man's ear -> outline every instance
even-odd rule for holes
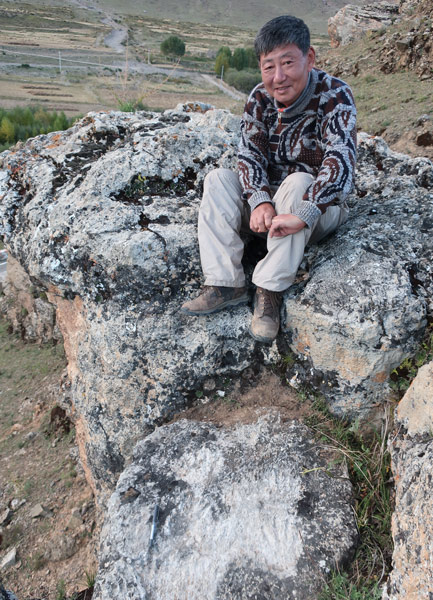
[[[313,68],[315,64],[316,55],[315,50],[311,45],[307,52],[307,59],[308,69],[310,72]]]

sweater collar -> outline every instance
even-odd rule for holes
[[[275,107],[280,113],[289,114],[295,114],[302,111],[309,102],[313,94],[318,77],[317,76],[317,70],[313,69],[309,74],[309,78],[305,87],[301,94],[293,104],[288,107],[285,107],[274,98],[273,99],[273,103]]]

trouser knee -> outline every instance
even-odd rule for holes
[[[216,168],[211,171],[205,176],[204,183],[204,187],[205,191],[211,186],[218,186],[226,184],[228,182],[238,183],[238,178],[237,174],[229,169],[223,168]]]
[[[291,209],[295,208],[302,200],[305,193],[310,184],[314,181],[314,177],[307,173],[297,172],[287,176],[280,185],[274,197],[274,202],[276,207],[277,213],[291,212]]]

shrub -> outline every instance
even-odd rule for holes
[[[183,56],[185,53],[185,44],[179,37],[175,36],[171,36],[163,41],[160,46],[160,49],[163,54],[167,56]]]
[[[227,74],[226,80],[228,84],[243,92],[248,93],[259,83],[261,82],[261,74],[257,71],[252,71],[245,70],[241,71],[232,71]]]

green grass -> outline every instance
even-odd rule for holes
[[[33,387],[35,379],[41,379],[59,370],[65,363],[65,356],[62,344],[54,345],[50,344],[40,345],[30,343],[25,343],[15,335],[9,333],[9,325],[4,319],[0,317],[0,384],[2,391],[2,402],[0,406],[0,421],[2,416],[2,411],[7,411],[8,399],[26,396],[26,388]]]
[[[358,587],[353,584],[347,574],[334,573],[330,581],[320,595],[318,600],[381,600],[382,596],[382,588],[376,584],[372,586],[364,586],[362,585]]]
[[[66,600],[66,586],[65,582],[62,578],[57,584],[56,589],[56,600]]]
[[[415,378],[419,368],[433,359],[433,323],[432,321],[426,329],[422,340],[413,356],[405,358],[401,364],[392,371],[390,381],[391,388],[397,392],[401,398],[405,392],[406,392],[413,380]]]
[[[348,600],[374,600],[378,597],[378,589],[391,568],[392,549],[391,522],[393,507],[393,494],[390,482],[390,455],[387,449],[387,438],[390,420],[390,414],[385,415],[383,431],[363,431],[357,421],[351,423],[337,419],[329,411],[323,399],[317,397],[313,400],[310,415],[306,418],[306,423],[325,446],[334,450],[347,465],[354,492],[354,509],[360,540],[354,559],[345,572],[337,572],[332,575],[319,600],[343,599]]]

